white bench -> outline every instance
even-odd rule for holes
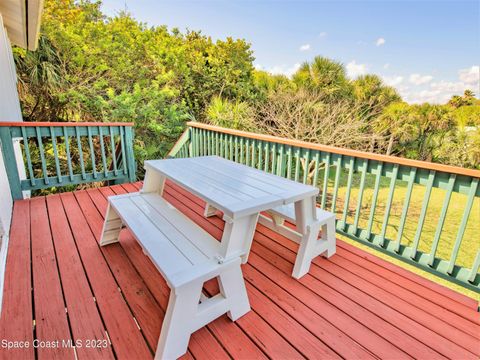
[[[294,204],[279,206],[267,211],[270,217],[261,214],[259,218],[259,223],[300,244],[292,274],[297,279],[308,273],[312,260],[317,256],[321,254],[328,258],[335,254],[336,248],[335,219],[335,215],[319,208],[315,208],[316,218],[313,224],[307,224],[305,233],[298,229],[295,230],[283,224],[286,220],[293,224],[297,224],[297,218]],[[321,227],[321,239],[318,238]]]
[[[167,202],[157,193],[131,193],[122,195],[108,197],[109,204],[106,215],[100,245],[105,245],[119,241],[119,233],[124,226],[128,227],[143,249],[166,280],[171,290],[168,306],[163,322],[155,357],[157,359],[176,359],[186,352],[191,334],[225,313],[234,321],[251,310],[241,270],[241,254],[225,259],[221,255],[223,251],[220,243]],[[218,276],[220,293],[209,298],[202,294],[203,283]]]

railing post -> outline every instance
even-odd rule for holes
[[[128,178],[130,182],[135,182],[136,180],[136,168],[133,147],[133,140],[134,136],[133,131],[133,127],[127,126],[126,128],[125,126],[125,131],[126,157],[127,168],[128,174]]]
[[[10,131],[10,127],[0,127],[0,140],[4,162],[8,180],[9,182],[12,198],[15,200],[23,199],[23,193],[22,195],[21,185],[15,154],[13,144],[13,140]]]

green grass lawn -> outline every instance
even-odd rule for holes
[[[462,217],[467,196],[453,192],[436,255],[438,257],[449,260],[456,237],[460,221]],[[456,264],[464,267],[471,268],[476,254],[480,246],[480,199],[476,197],[468,222],[464,237],[460,247]],[[430,253],[433,240],[446,191],[435,187],[432,191],[424,225],[419,244],[419,251]],[[412,245],[415,234],[424,196],[425,186],[415,184],[401,241],[402,245]],[[386,237],[390,239],[396,239],[407,186],[406,182],[397,180],[386,233]],[[378,256],[458,291],[469,296],[480,300],[479,294],[447,281],[386,255],[344,237],[339,237],[350,243],[361,247]],[[377,234],[381,232],[389,190],[390,178],[382,177],[372,229],[372,233]],[[360,216],[359,228],[367,228],[368,220],[372,203],[375,175],[367,175]],[[359,190],[360,174],[354,174],[347,216],[347,223],[353,224]],[[342,171],[336,209],[337,218],[341,218],[343,212],[347,187],[347,171]],[[331,171],[328,187],[328,195],[333,193],[335,171]],[[327,210],[331,210],[331,204],[327,203]],[[320,174],[319,179],[323,179],[323,174]]]

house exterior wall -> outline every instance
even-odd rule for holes
[[[12,51],[10,42],[8,38],[1,13],[0,14],[0,122],[19,122],[23,121],[21,111],[19,99],[16,85],[17,81]],[[3,155],[0,147],[0,310],[1,308],[1,299],[3,291],[3,275],[8,244],[8,236],[11,220],[13,203],[12,199],[4,162]],[[20,143],[18,141],[14,144],[17,161],[17,164],[22,164],[19,167],[20,178],[25,178],[25,171],[21,154]]]

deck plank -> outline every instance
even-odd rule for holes
[[[74,341],[80,341],[82,346],[76,348],[79,359],[113,359],[114,355],[110,346],[103,346],[102,339],[108,343],[108,338],[99,313],[87,278],[84,272],[80,257],[77,250],[59,195],[51,195],[46,198],[50,223],[54,244],[57,254],[57,260],[63,287],[70,325]],[[88,347],[86,342],[91,340],[99,340],[102,346]]]
[[[413,335],[427,343],[436,340],[445,344],[445,348],[463,352],[456,345],[460,346],[475,354],[479,352],[478,339],[461,331],[453,325],[433,316],[427,312],[404,301],[396,294],[389,293],[381,288],[370,283],[361,277],[354,264],[347,262],[341,268],[336,262],[339,257],[336,256],[330,259],[316,258],[309,274],[333,288],[340,286],[348,286],[350,293],[356,294],[357,302],[384,318],[390,323],[403,330],[407,334]],[[267,228],[259,226],[259,230],[272,237],[268,238],[262,234],[258,236],[259,243],[288,260],[290,265],[285,265],[284,271],[288,272],[295,260],[294,244],[274,233],[270,233]],[[372,273],[369,280],[376,275]],[[393,286],[390,282],[385,284]],[[439,335],[444,337],[436,337]]]
[[[32,292],[30,254],[31,256],[30,227],[30,204],[29,200],[21,200],[15,201],[13,210],[4,282],[3,305],[0,320],[0,338],[12,342],[25,342],[31,345],[28,347],[19,347],[8,349],[0,346],[0,359],[34,359],[33,338]],[[24,274],[24,276],[19,276],[19,274]]]
[[[64,359],[75,359],[73,347],[62,345],[63,341],[72,341],[63,296],[63,292],[58,271],[56,257],[49,223],[48,214],[44,197],[37,197],[30,200],[31,226],[32,256],[33,291],[35,308],[35,324],[36,337],[40,343],[36,351],[39,359],[59,358]]]
[[[188,351],[181,359],[340,358],[478,358],[480,354],[477,302],[338,240],[338,254],[329,259],[315,258],[309,273],[300,280],[292,279],[291,274],[297,245],[259,224],[248,263],[242,266],[252,311],[233,323],[224,315],[192,335]],[[48,324],[63,324],[63,336],[67,333],[74,339],[90,336],[103,337],[107,330],[113,346],[98,354],[77,351],[78,358],[152,358],[169,296],[169,287],[129,231],[122,231],[119,243],[100,248],[98,242],[109,195],[140,190],[141,183],[137,182],[15,202],[7,262],[3,311],[0,320],[0,337],[33,341],[32,319],[38,303]],[[206,219],[203,215],[205,202],[168,180],[165,189],[165,198],[217,239],[221,237],[224,225],[221,215]],[[33,359],[36,353],[32,348],[13,352],[0,348],[0,359],[15,358]],[[203,290],[208,294],[218,293],[217,281],[208,281]],[[52,289],[51,300],[36,297]],[[30,264],[31,252],[36,256],[33,270]],[[60,331],[49,327],[50,335]],[[33,273],[34,283],[29,276],[18,276]],[[68,313],[59,311],[66,305]],[[36,352],[41,358],[44,350]]]
[[[139,330],[127,304],[124,299],[106,262],[76,200],[73,193],[63,193],[61,197],[66,214],[74,235],[74,238],[91,285],[116,355],[121,358],[150,358],[152,354]]]

